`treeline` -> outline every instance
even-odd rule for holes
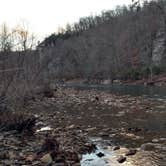
[[[21,24],[13,28],[9,28],[5,23],[0,26],[0,112],[8,109],[12,110],[21,109],[27,104],[27,99],[31,99],[35,92],[37,88],[43,86],[47,86],[44,79],[43,74],[48,65],[48,57],[40,59],[39,51],[35,50],[36,42],[35,36],[24,26],[21,25]]]
[[[97,79],[140,79],[144,77],[148,77],[153,74],[158,74],[164,70],[166,66],[166,63],[164,55],[165,51],[163,53],[162,57],[158,63],[155,62],[154,53],[155,47],[164,47],[164,45],[157,45],[156,42],[159,37],[164,39],[165,44],[166,20],[165,12],[166,2],[162,0],[158,1],[146,2],[141,6],[137,4],[129,6],[118,6],[115,10],[105,11],[100,14],[102,15],[81,18],[79,22],[72,25],[66,25],[66,28],[60,30],[57,34],[53,34],[45,39],[38,47],[41,51],[41,57],[49,57],[51,61],[48,66],[48,70],[49,76],[52,76],[56,78],[63,78],[70,79],[74,78]]]

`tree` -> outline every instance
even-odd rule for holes
[[[50,47],[44,47],[45,54],[52,54],[51,58],[54,58],[52,65],[50,63],[51,69],[55,68],[56,77],[63,75],[64,78],[70,76],[77,77],[79,72],[81,78],[89,78],[91,77],[95,78],[99,77],[104,79],[111,78],[115,79],[118,78],[127,78],[129,71],[135,70],[142,71],[142,68],[147,68],[152,66],[152,55],[154,48],[154,43],[157,33],[163,27],[163,18],[160,10],[156,6],[158,2],[147,2],[143,4],[139,1],[133,1],[133,5],[131,8],[123,6],[121,7],[117,7],[116,10],[106,11],[102,12],[100,15],[81,18],[79,22],[69,25],[58,34],[52,35],[45,39],[44,43],[55,43]]]
[[[151,3],[153,6],[154,7],[159,10],[159,11],[163,18],[163,21],[165,30],[166,32],[166,4],[165,0],[151,0]],[[147,0],[132,0],[133,5],[132,6],[134,9],[136,6],[137,9],[140,8],[141,1],[143,3],[147,3]]]
[[[147,4],[148,8],[157,15],[158,13],[161,17],[162,19],[162,28],[161,27],[157,30],[159,31],[163,28],[164,29],[165,43],[166,41],[166,4],[165,0],[151,0],[149,3],[145,0],[132,0],[133,4],[133,7],[138,8],[140,8],[140,4],[142,3]],[[153,32],[155,31],[153,30],[149,38],[148,43],[149,43],[148,46],[150,48],[149,61],[148,65],[150,70],[150,78],[152,81],[153,72],[152,67],[153,69],[152,55],[153,57],[153,49],[154,49],[153,47],[154,41],[156,37],[157,32]],[[153,28],[154,24],[149,27],[153,29]],[[152,21],[154,22],[157,20],[155,19]]]
[[[32,33],[30,33],[30,32],[27,25],[24,24],[26,23],[24,23],[17,25],[13,30],[14,39],[15,45],[15,50],[22,51],[32,50],[35,49],[36,43],[36,38],[34,34]]]
[[[12,37],[12,33],[8,27],[6,23],[4,23],[1,25],[0,34],[0,51],[4,52],[11,51],[13,47],[13,42],[12,44],[13,40]]]
[[[35,45],[34,44],[35,39],[33,35],[26,29],[22,28],[21,26],[17,26],[17,28],[11,29],[5,24],[2,24],[0,31],[0,81],[1,79],[0,86],[0,104],[2,104],[6,102],[10,99],[15,99],[18,97],[22,96],[22,99],[26,93],[30,90],[30,86],[35,86],[35,81],[38,79],[33,76],[38,72],[39,68],[39,61],[35,59],[37,58],[35,57],[39,55],[34,53],[33,49]]]

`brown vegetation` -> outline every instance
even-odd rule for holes
[[[99,79],[97,80],[108,79],[112,80],[117,79],[123,79],[121,80],[131,79],[135,80],[144,78],[153,77],[156,73],[156,67],[159,73],[165,72],[166,67],[165,48],[165,38],[166,28],[164,11],[166,14],[166,3],[162,0],[158,1],[153,1],[149,2],[145,1],[143,6],[140,6],[138,2],[130,6],[118,6],[115,10],[105,11],[100,15],[81,18],[79,22],[72,25],[67,25],[65,29],[61,32],[53,34],[46,38],[38,47],[42,56],[51,57],[52,61],[49,65],[48,71],[51,76],[56,78],[69,80],[70,79],[80,78],[90,80]]]
[[[10,111],[1,111],[0,120],[0,131],[9,131],[14,130],[18,132],[19,133],[33,134],[35,125],[36,119],[35,117],[31,115],[31,116],[24,113],[13,113]]]

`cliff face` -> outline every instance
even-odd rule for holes
[[[44,56],[49,61],[48,70],[54,77],[61,78],[75,78],[98,79],[120,79],[138,79],[148,77],[151,67],[157,70],[156,73],[163,72],[166,70],[166,44],[165,46],[166,38],[166,32],[164,26],[165,26],[161,12],[154,3],[149,3],[142,7],[140,12],[123,7],[114,11],[107,11],[98,16],[91,17],[87,17],[72,25],[69,29],[67,27],[62,34],[62,32],[53,34],[46,38],[38,47],[40,54],[40,61]]]
[[[161,66],[165,61],[165,56],[166,58],[165,52],[166,48],[165,50],[165,42],[166,42],[165,40],[166,36],[164,28],[162,30],[161,28],[158,32],[156,36],[156,39],[154,40],[153,47],[154,47],[152,55],[152,60],[153,64],[157,66]]]

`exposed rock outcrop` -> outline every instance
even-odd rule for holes
[[[159,30],[156,36],[156,38],[153,43],[154,48],[152,54],[152,61],[154,65],[159,66],[163,64],[163,60],[165,59],[165,34],[166,36],[164,28],[163,28]]]

